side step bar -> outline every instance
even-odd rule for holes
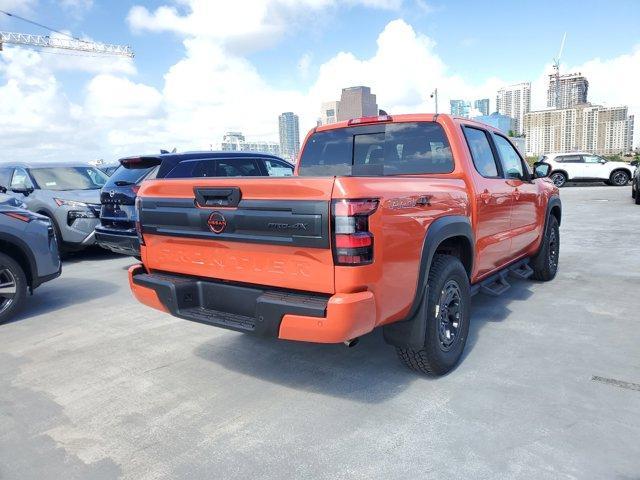
[[[509,275],[517,279],[525,280],[532,276],[534,272],[529,265],[529,259],[524,259],[511,265],[483,280],[471,286],[470,292],[472,296],[478,293],[481,293],[492,296],[497,296],[502,294],[508,290],[511,286],[507,279]]]

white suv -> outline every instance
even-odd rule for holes
[[[569,152],[565,153],[558,153],[548,154],[540,158],[539,162],[546,163],[551,166],[551,171],[550,178],[557,187],[561,187],[568,181],[603,181],[609,185],[620,186],[626,185],[633,176],[636,167],[624,162],[609,161],[599,156],[584,152]]]

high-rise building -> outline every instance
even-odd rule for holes
[[[575,150],[580,150],[602,155],[612,155],[630,151],[633,144],[633,116],[628,116],[628,110],[627,106],[613,107],[608,107],[586,104],[582,104],[571,108],[537,111],[526,114],[524,123],[527,155],[537,155],[555,152],[565,152]]]
[[[320,124],[323,125],[335,123],[338,121],[338,112],[340,105],[340,101],[331,101],[327,102],[323,102],[321,108]]]
[[[462,100],[450,100],[450,109],[451,115],[468,118],[470,112],[471,106],[470,102]]]
[[[299,118],[292,112],[284,112],[279,117],[279,128],[280,150],[281,156],[293,163],[296,161],[298,153],[300,149]]]
[[[547,93],[547,106],[551,108],[568,108],[587,103],[587,96],[589,83],[586,78],[580,73],[559,75],[559,82],[553,74],[549,75],[549,83]]]
[[[509,134],[510,131],[515,131],[515,120],[511,117],[494,112],[490,115],[485,115],[473,117],[473,120],[490,125],[500,130],[506,134]]]
[[[278,156],[280,155],[280,147],[277,142],[265,141],[246,141],[244,135],[240,132],[228,132],[223,136],[223,140],[221,144],[221,150],[226,151],[240,151],[266,153]]]
[[[531,82],[525,82],[518,84],[505,87],[498,90],[496,101],[496,109],[498,113],[514,118],[515,122],[514,127],[515,133],[519,135],[523,133],[524,115],[530,111],[531,105]]]
[[[378,116],[378,106],[376,102],[376,95],[371,93],[370,87],[362,86],[355,86],[353,87],[343,88],[337,111],[337,121],[343,121],[361,117],[374,116]]]
[[[489,102],[491,101],[487,98],[483,99],[478,99],[474,101],[474,109],[480,111],[483,116],[488,116],[489,114],[490,107]]]

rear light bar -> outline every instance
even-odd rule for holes
[[[141,201],[140,197],[136,197],[135,202],[135,210],[136,214],[135,227],[136,232],[140,246],[145,245],[142,233],[141,218]]]
[[[351,266],[364,265],[373,263],[373,235],[369,230],[368,217],[375,212],[379,203],[377,199],[341,199],[332,201],[333,253],[335,265]]]
[[[374,123],[389,122],[394,119],[389,115],[380,115],[378,116],[372,116],[356,118],[351,119],[348,121],[348,125],[357,125]]]

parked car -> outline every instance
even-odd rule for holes
[[[30,211],[44,215],[51,219],[59,246],[62,251],[78,250],[95,243],[95,235],[94,230],[99,221],[99,193],[108,178],[102,171],[87,164],[77,163],[50,163],[21,163],[0,165],[0,184],[5,185],[10,193],[26,204]]]
[[[32,291],[43,283],[59,276],[61,272],[61,265],[53,228],[48,218],[20,208],[20,203],[16,198],[4,194],[5,188],[0,186],[0,324],[11,319],[26,303],[28,291]]]
[[[584,152],[569,152],[567,153],[554,153],[546,155],[540,158],[540,162],[546,163],[550,165],[552,171],[550,177],[554,184],[559,188],[565,185],[567,181],[577,182],[582,181],[602,181],[609,185],[618,186],[623,186],[628,184],[629,180],[633,177],[636,167],[626,162],[610,161],[600,156]]]
[[[161,178],[229,176],[284,176],[293,174],[293,166],[282,159],[270,155],[246,152],[206,152],[170,153],[152,156],[132,157],[120,160],[121,166],[102,189],[100,223],[96,228],[96,238],[99,245],[117,253],[135,256],[139,256],[139,242],[135,227],[136,215],[134,206],[136,195],[142,181],[152,178]]]
[[[545,177],[551,172],[548,164],[537,164],[533,173],[509,139],[497,129],[466,119],[446,115],[414,114],[362,118],[314,128],[307,137],[293,178],[205,178],[152,180],[143,184],[138,194],[139,228],[143,263],[129,268],[131,290],[140,302],[184,319],[269,337],[309,342],[353,344],[359,337],[381,326],[387,342],[395,346],[403,363],[422,373],[445,374],[460,360],[468,336],[472,294],[480,292],[498,296],[509,287],[508,276],[550,281],[558,270],[561,211],[558,189]]]
[[[637,159],[629,163],[635,167],[634,175],[631,181],[632,187],[632,198],[635,199],[635,204],[640,206],[640,167],[639,169],[640,163]]]

